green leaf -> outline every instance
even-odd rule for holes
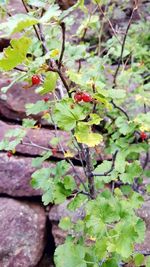
[[[35,171],[32,175],[31,186],[32,184],[33,188],[38,189],[48,190],[49,189],[49,185],[51,170],[50,168],[42,168],[39,170]]]
[[[144,255],[140,254],[136,254],[134,257],[135,266],[138,266],[136,267],[143,265],[144,261]]]
[[[103,163],[99,164],[94,171],[94,174],[102,174],[110,170],[112,163],[111,161],[104,160]],[[105,179],[103,177],[103,175],[101,179]]]
[[[110,259],[108,260],[101,265],[103,267],[118,267],[118,262],[117,261],[113,259]]]
[[[150,185],[149,183],[146,187],[147,193],[150,193]]]
[[[86,220],[86,224],[87,232],[90,236],[97,236],[99,238],[103,236],[106,231],[106,226],[102,219],[94,215],[90,215],[92,216],[88,216]]]
[[[31,44],[31,39],[30,39],[26,37],[22,37],[18,39],[12,39],[10,43],[11,43],[11,46],[7,47],[9,48],[4,49],[3,56],[0,60],[0,68],[6,71],[12,70],[15,67],[19,64],[20,64],[25,60],[26,56],[26,55]]]
[[[37,101],[35,104],[31,103],[26,104],[26,114],[29,115],[33,114],[37,114],[43,111],[48,110],[49,106],[49,104],[44,102],[45,101]]]
[[[69,99],[65,99],[58,103],[56,103],[54,113],[54,117],[53,117],[55,121],[61,129],[68,131],[73,130],[71,129],[75,128],[77,121],[85,119],[86,115],[85,113],[84,115],[84,108],[77,104],[75,106],[73,100]],[[71,105],[74,105],[74,108],[72,109]]]
[[[133,163],[128,163],[128,165],[127,165],[125,173],[120,175],[120,179],[125,183],[133,184],[132,183],[134,182],[134,178],[139,177],[141,175],[142,171],[142,169],[138,161],[134,161]]]
[[[66,231],[67,230],[71,229],[72,225],[71,219],[69,217],[65,217],[61,219],[59,225],[60,228]]]
[[[87,200],[87,196],[80,194],[78,194],[78,195],[74,197],[68,205],[68,209],[72,211],[74,211],[78,208],[82,206]]]
[[[15,33],[20,32],[26,28],[28,28],[38,23],[38,20],[35,18],[29,15],[25,14],[17,14],[9,18],[7,22],[5,22],[0,25],[0,29],[4,30],[5,33],[6,31],[6,36],[9,36]]]
[[[108,92],[108,96],[113,99],[118,99],[125,98],[126,97],[126,93],[125,90],[117,89],[109,89]]]
[[[135,230],[137,234],[138,235],[136,239],[136,243],[140,243],[144,242],[145,237],[145,233],[146,229],[145,223],[142,219],[138,219],[135,225]]]
[[[34,126],[36,123],[37,122],[33,119],[23,119],[22,126],[26,128],[34,128]]]
[[[11,151],[15,150],[16,146],[22,141],[26,134],[26,131],[24,129],[20,128],[14,128],[16,129],[11,129],[6,132],[8,133],[6,133],[4,138],[0,143],[0,150],[4,150],[8,151],[11,150]]]
[[[90,125],[96,124],[94,125],[99,125],[100,121],[104,120],[101,118],[100,117],[98,114],[92,113],[90,115],[90,120],[85,124]]]
[[[43,193],[42,197],[42,201],[44,205],[48,205],[49,203],[53,203],[54,197],[53,190],[52,189],[54,188],[52,188],[48,189],[45,193]]]
[[[57,77],[58,79],[58,74],[54,72],[48,72],[46,75],[44,82],[41,88],[40,86],[36,91],[37,92],[42,95],[49,93],[54,91],[56,87]]]
[[[90,147],[93,147],[100,144],[103,140],[103,139],[102,135],[98,134],[99,133],[94,133],[91,131],[91,127],[90,127],[83,122],[79,122],[81,123],[78,123],[75,133],[75,136],[78,142],[81,143],[85,144]]]
[[[66,174],[69,170],[70,165],[69,164],[69,163],[64,160],[61,161],[60,161],[56,164],[55,168],[52,169],[53,176],[54,175],[57,177],[62,178],[65,174],[66,176]]]
[[[52,152],[50,151],[47,152],[42,155],[44,156],[34,158],[33,160],[32,158],[32,166],[36,168],[39,167],[41,167],[42,163],[52,155]]]
[[[134,122],[138,123],[140,125],[140,129],[143,131],[150,131],[150,112],[145,113],[147,114],[139,114],[134,120]]]
[[[65,189],[67,189],[68,191],[68,189],[72,191],[75,189],[76,185],[74,178],[70,175],[68,175],[64,177],[64,181],[63,182]]]
[[[150,267],[150,256],[147,256],[146,259],[146,267]]]
[[[48,10],[47,10],[39,21],[39,23],[45,23],[49,22],[52,18],[58,17],[61,13],[61,12],[58,5],[54,4],[56,5],[53,5],[49,6]]]
[[[26,131],[23,129],[18,127],[18,128],[8,130],[6,134],[5,135],[6,138],[16,137],[21,139],[26,135]]]
[[[56,181],[55,185],[54,194],[54,200],[55,204],[59,204],[63,203],[66,199],[66,197],[70,196],[71,192],[71,190],[65,190],[65,189],[62,183],[57,183]]]
[[[117,154],[115,162],[115,170],[119,172],[120,173],[124,173],[126,164],[125,157],[125,153],[123,151],[119,151]]]
[[[125,119],[127,118],[122,117],[118,117],[116,120],[116,125],[119,129],[119,131],[120,133],[125,135],[130,132],[130,127],[129,122]]]
[[[85,248],[82,246],[75,244],[72,243],[74,242],[66,242],[65,244],[61,245],[56,248],[54,257],[54,261],[57,267],[87,267],[87,265],[84,260],[85,254]]]

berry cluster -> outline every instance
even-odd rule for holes
[[[87,102],[92,102],[93,99],[92,99],[91,95],[86,92],[76,92],[74,96],[74,100],[77,102],[82,102],[80,101]]]

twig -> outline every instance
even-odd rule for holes
[[[47,52],[47,50],[44,43],[43,42],[43,41],[38,31],[37,30],[35,25],[33,25],[33,28],[39,41],[40,41],[42,45],[43,51]],[[29,12],[29,11],[26,4],[24,0],[21,0],[25,9],[28,14]],[[39,23],[38,26],[39,28]]]
[[[75,175],[79,181],[82,185],[85,191],[87,191],[87,187],[86,186],[78,174],[76,170],[74,165],[70,159],[66,159],[66,160],[72,167],[74,171]]]
[[[98,103],[94,102],[93,109],[93,113],[96,113],[96,108],[97,104]],[[93,93],[94,93],[95,95],[96,91],[95,83],[92,84]]]
[[[145,169],[149,161],[149,151],[147,151],[146,154],[145,161],[144,159],[143,169]],[[144,112],[146,115],[147,111],[147,106],[144,102]],[[148,143],[148,140],[145,141]]]
[[[64,86],[65,87],[67,92],[69,96],[71,96],[70,92],[68,91],[70,91],[69,86],[65,78],[64,77],[63,73],[61,72],[62,71],[57,68],[50,66],[49,69],[51,71],[58,73],[59,76]]]
[[[81,164],[84,171],[85,176],[86,176],[86,172],[83,160],[82,155],[82,147],[80,146],[79,145],[74,135],[73,136],[73,137],[75,141],[75,142],[73,141],[72,141],[75,148],[77,149]],[[77,145],[75,144],[76,141]]]
[[[114,28],[110,20],[103,11],[101,7],[97,1],[96,2],[98,6],[99,11],[101,12],[104,18],[106,18],[106,19],[108,22],[114,34],[114,35],[120,44],[121,44],[121,42],[118,37],[115,30],[114,29]]]
[[[130,120],[129,115],[127,113],[123,108],[115,104],[113,100],[111,100],[112,105],[123,113],[126,117],[129,122]]]
[[[108,176],[114,169],[115,165],[116,157],[118,153],[118,150],[116,150],[112,157],[112,163],[111,167],[108,171],[101,174],[95,174],[93,173],[94,176]]]
[[[88,184],[90,195],[92,199],[95,199],[96,195],[95,192],[94,177],[92,172],[93,170],[93,168],[91,160],[90,152],[89,147],[86,147],[85,152],[86,169],[86,172],[88,180]]]
[[[47,47],[46,48],[46,43],[44,33],[43,35],[42,25],[40,24],[36,25],[38,26],[40,39],[41,39],[42,43],[43,50],[43,54],[50,52],[49,51]]]
[[[84,191],[80,190],[82,191],[77,191],[77,195],[80,194],[86,195],[87,196],[91,198],[91,196],[89,192]]]
[[[118,73],[119,72],[123,57],[124,50],[127,37],[129,29],[130,29],[131,24],[132,20],[135,10],[137,10],[137,6],[135,6],[132,11],[132,13],[129,20],[124,36],[121,48],[121,53],[119,58],[118,65],[115,72],[113,82],[113,88],[117,87],[116,86],[116,81]]]
[[[148,163],[149,163],[149,151],[147,151],[144,163],[143,168],[144,170],[146,168]],[[148,142],[147,141],[147,143],[148,143]]]
[[[1,9],[10,17],[12,17],[12,14],[6,10],[5,11],[5,7],[4,9],[1,5],[0,8]]]
[[[46,151],[50,151],[52,150],[46,147],[41,146],[35,143],[33,143],[30,139],[30,142],[27,142],[21,141],[21,144],[24,145],[38,148],[42,149]]]
[[[61,22],[60,27],[61,25],[62,35],[62,44],[60,56],[58,62],[58,69],[60,69],[62,64],[62,60],[64,55],[65,47],[65,34],[66,30],[65,23],[63,22]]]
[[[17,67],[14,67],[14,69],[22,72],[27,72],[27,70]]]

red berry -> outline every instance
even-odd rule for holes
[[[46,96],[43,100],[45,101],[43,102],[48,102],[49,100],[48,96],[47,98]]]
[[[41,81],[40,76],[38,75],[33,75],[32,78],[32,85],[39,85]]]
[[[56,156],[57,152],[57,149],[56,148],[52,148],[52,152],[53,156]]]
[[[92,101],[92,97],[87,93],[86,92],[82,94],[82,100],[85,102],[91,102]]]
[[[82,93],[80,92],[76,92],[74,96],[75,101],[78,102],[82,101]]]
[[[146,138],[147,140],[147,134],[144,132],[142,132],[141,131],[140,136],[143,142]]]
[[[9,79],[8,78],[7,83],[11,83],[11,80]]]
[[[13,155],[11,151],[9,151],[8,150],[7,155],[8,158],[12,157],[12,155]]]

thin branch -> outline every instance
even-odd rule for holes
[[[45,35],[44,37],[42,26],[41,24],[36,25],[38,26],[40,39],[42,41],[43,53],[44,54],[49,52],[48,48],[46,46]]]
[[[123,55],[126,41],[129,29],[130,29],[131,24],[135,10],[137,10],[137,6],[135,6],[132,11],[132,13],[129,20],[124,36],[121,49],[121,53],[119,58],[118,65],[115,72],[113,82],[113,88],[117,87],[116,86],[116,81],[118,74],[118,73],[120,69],[121,64],[123,59]]]
[[[82,185],[85,191],[87,191],[87,188],[85,184],[82,180],[80,176],[78,174],[76,170],[74,165],[70,159],[66,159],[66,160],[72,167],[74,171],[76,177]]]
[[[58,62],[58,69],[60,69],[62,64],[62,60],[64,55],[65,47],[65,36],[66,30],[65,23],[63,22],[61,22],[60,27],[61,25],[62,37],[62,44],[60,56]]]
[[[93,170],[93,168],[91,160],[90,151],[89,147],[86,147],[85,154],[86,168],[86,172],[88,180],[88,184],[90,195],[92,199],[95,199],[96,195],[94,181],[94,177],[92,172]]]
[[[21,141],[21,144],[24,145],[38,148],[42,149],[46,151],[50,151],[52,150],[46,147],[41,146],[35,143],[34,144],[31,140],[28,142]]]
[[[84,171],[85,176],[86,176],[86,172],[83,160],[82,155],[83,154],[82,151],[82,147],[80,147],[74,135],[73,134],[74,141],[72,140],[74,147],[77,149],[81,164]],[[77,145],[75,143],[76,141]]]
[[[94,176],[109,176],[110,174],[114,169],[115,165],[116,157],[118,153],[118,150],[115,150],[117,151],[113,154],[112,159],[112,164],[109,170],[108,171],[101,174],[95,174],[93,173]]]
[[[77,191],[77,195],[80,194],[86,195],[87,196],[91,198],[91,196],[89,192],[84,191],[80,190],[82,191]]]
[[[27,13],[29,12],[24,0],[22,0],[23,5]]]
[[[27,70],[17,67],[14,68],[14,69],[19,71],[22,72],[27,72]]]
[[[123,108],[115,104],[113,100],[111,100],[112,105],[123,113],[126,117],[129,122],[130,120],[129,115],[127,113]]]
[[[49,69],[51,71],[58,73],[59,76],[63,84],[66,89],[67,92],[69,96],[71,96],[70,91],[69,93],[70,89],[69,86],[62,72],[60,72],[62,71],[57,68],[50,66]]]
[[[42,39],[43,35],[41,38],[41,36],[37,30],[35,25],[33,25],[33,28],[39,41],[40,41],[42,45],[43,51],[47,52],[47,50],[44,43]],[[25,9],[28,14],[29,12],[29,11],[26,4],[24,0],[21,0]],[[38,26],[39,28],[39,25]]]
[[[114,28],[110,20],[106,15],[104,11],[102,9],[98,2],[96,1],[98,8],[100,12],[101,14],[102,12],[103,17],[107,20],[114,34],[114,35],[120,44],[121,44],[121,42],[118,37]]]
[[[1,9],[10,17],[12,17],[12,14],[6,10],[6,9],[1,6],[0,5],[0,9]]]
[[[144,159],[143,169],[145,169],[149,161],[149,151],[147,151],[146,154],[145,161]],[[144,102],[144,113],[147,114],[147,106]],[[148,144],[148,140],[146,140],[147,142]]]

